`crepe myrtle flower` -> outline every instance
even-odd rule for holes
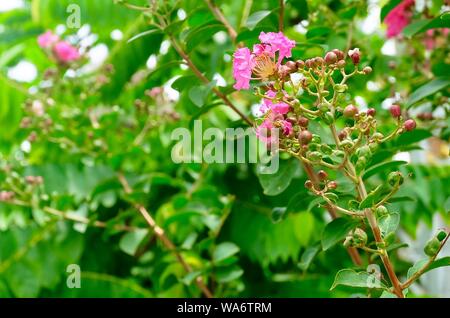
[[[79,52],[77,48],[73,46],[69,43],[65,41],[61,41],[57,43],[56,43],[53,49],[55,55],[58,60],[63,63],[67,63],[72,62],[77,60],[81,57]]]
[[[389,38],[393,38],[399,35],[403,30],[406,26],[410,24],[413,13],[411,9],[415,2],[414,0],[404,0],[399,3],[396,7],[389,12],[384,21],[387,26],[386,36]]]
[[[37,42],[38,40],[38,45],[42,48],[48,48],[52,47],[55,43],[59,41],[59,37],[51,31],[47,31],[39,36]]]
[[[289,39],[281,32],[276,33],[274,32],[261,32],[259,39],[262,43],[254,45],[252,51],[246,47],[237,49],[233,56],[233,76],[236,82],[233,87],[238,90],[250,88],[250,79],[256,79],[265,81],[276,75],[283,59],[288,58],[292,56],[292,50],[295,46],[295,41]],[[253,73],[255,77],[251,77]]]

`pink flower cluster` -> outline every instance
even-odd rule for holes
[[[238,90],[250,88],[250,82],[253,69],[257,63],[257,57],[267,57],[271,59],[275,59],[275,54],[278,53],[278,58],[276,64],[277,68],[285,57],[291,57],[291,51],[295,46],[295,41],[290,40],[281,32],[276,33],[272,32],[265,33],[261,32],[259,39],[262,43],[254,45],[252,53],[247,47],[237,49],[234,54],[233,65],[233,76],[236,81],[233,87]],[[270,65],[264,65],[264,63],[259,63],[263,71],[270,70]]]
[[[414,0],[404,0],[389,12],[385,19],[385,22],[387,26],[387,30],[386,35],[389,39],[395,37],[400,34],[407,25],[410,24],[413,13],[411,9],[415,2]]]
[[[65,63],[69,63],[78,60],[81,56],[77,48],[72,45],[66,41],[60,40],[58,36],[50,31],[48,31],[38,36],[38,43],[41,48],[46,49],[51,49],[54,55],[59,62]]]

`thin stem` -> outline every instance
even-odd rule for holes
[[[446,238],[442,241],[440,246],[436,254],[432,257],[430,257],[426,264],[415,273],[406,281],[400,286],[403,290],[407,288],[423,275],[435,260],[445,244],[450,237],[450,234],[447,234]]]
[[[141,214],[152,229],[157,237],[163,244],[167,249],[173,253],[186,272],[191,273],[192,269],[190,265],[186,262],[183,256],[178,252],[177,248],[173,242],[167,237],[163,229],[158,225],[150,214],[144,206],[137,203],[133,205]],[[196,284],[207,298],[213,298],[213,294],[205,284],[200,276],[195,279]],[[133,191],[125,177],[122,173],[118,173],[118,178],[123,188],[125,193],[131,194]]]
[[[284,8],[285,10],[284,0],[279,0],[279,31],[282,32],[283,32],[284,28]]]
[[[210,10],[217,19],[226,27],[227,31],[228,32],[233,43],[236,43],[237,33],[236,31],[223,14],[219,7],[214,4],[213,1],[209,0],[204,0]]]
[[[212,82],[199,70],[190,58],[188,54],[181,48],[176,40],[173,36],[170,36],[170,40],[174,48],[177,52],[186,62],[190,68],[194,73],[204,84],[208,85]],[[252,121],[237,108],[228,98],[225,94],[220,91],[217,87],[213,87],[212,90],[222,101],[240,116],[245,122],[251,126],[253,126]]]

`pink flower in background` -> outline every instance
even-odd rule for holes
[[[38,39],[38,43],[41,48],[48,48],[50,47],[59,40],[59,37],[56,35],[51,32],[53,31],[47,31],[39,36]]]
[[[233,76],[236,81],[233,87],[238,90],[245,89],[250,89],[249,81],[250,82],[253,64],[253,57],[249,49],[244,47],[245,48],[240,48],[234,53],[233,58],[234,56],[233,63]]]
[[[278,58],[277,65],[279,65],[284,58],[292,56],[291,50],[295,47],[296,43],[295,41],[289,39],[281,32],[276,33],[272,32],[265,33],[261,31],[259,39],[263,44],[269,44],[272,48],[272,52],[278,51]]]
[[[427,50],[433,50],[435,47],[437,42],[436,39],[436,32],[437,34],[440,30],[444,37],[447,37],[450,30],[449,28],[443,28],[441,29],[431,29],[426,32],[424,40],[424,44]]]
[[[73,46],[69,43],[65,41],[60,41],[53,48],[55,55],[59,61],[66,63],[78,60],[80,58],[80,54],[77,48]]]
[[[387,27],[386,37],[390,38],[394,37],[400,34],[407,25],[410,24],[412,15],[413,15],[411,8],[415,2],[414,0],[404,0],[389,12],[385,19]]]

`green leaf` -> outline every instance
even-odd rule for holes
[[[324,37],[331,33],[332,29],[328,27],[324,27],[320,26],[319,27],[315,27],[308,29],[307,34],[306,32],[306,37],[309,39],[316,37]]]
[[[383,190],[383,185],[379,185],[379,186],[370,192],[364,200],[360,202],[359,208],[362,209],[368,208],[374,205],[379,199]]]
[[[410,96],[406,104],[407,107],[410,107],[424,98],[434,94],[439,91],[449,86],[450,84],[450,78],[448,77],[439,77],[425,84],[414,91]]]
[[[217,246],[213,253],[212,260],[216,263],[224,260],[229,257],[230,257],[239,252],[239,247],[235,244],[231,242],[223,242]]]
[[[199,107],[201,107],[204,105],[205,101],[206,98],[208,94],[208,90],[204,89],[206,88],[202,86],[194,86],[196,87],[192,87],[189,91],[189,97],[194,104]]]
[[[36,276],[36,273],[32,270],[33,266],[28,266],[21,262],[16,263],[8,269],[4,275],[9,287],[13,293],[15,297],[22,298],[32,298],[38,296],[40,287],[39,282]]]
[[[274,207],[271,212],[271,218],[274,223],[277,223],[283,220],[286,214],[287,210],[287,208],[285,207]]]
[[[302,270],[305,271],[308,269],[312,261],[317,254],[319,252],[320,248],[319,246],[315,246],[311,247],[308,247],[304,252],[301,257],[300,261],[297,266]]]
[[[400,221],[400,217],[399,213],[392,213],[381,216],[378,220],[379,226],[383,236],[387,236],[389,233],[394,232],[396,231],[399,225]]]
[[[135,231],[127,233],[122,237],[119,243],[119,248],[120,246],[121,250],[130,255],[134,256],[138,248],[148,233],[148,229],[140,229]]]
[[[338,218],[327,224],[322,234],[322,249],[325,251],[344,239],[350,231],[356,227],[358,223],[353,220],[348,220],[342,217],[343,218]]]
[[[130,38],[127,42],[128,43],[130,43],[142,37],[147,35],[156,33],[161,32],[160,30],[155,28],[156,29],[151,29],[137,34]]]
[[[400,147],[404,147],[411,144],[416,143],[420,141],[428,138],[432,136],[432,134],[429,130],[421,129],[414,129],[416,130],[408,131],[399,136],[395,142],[395,146]]]
[[[364,181],[372,176],[377,174],[381,172],[388,172],[397,167],[403,165],[407,163],[406,161],[388,161],[390,162],[385,162],[378,164],[374,166],[369,169],[364,173],[363,177]]]
[[[380,21],[383,22],[385,18],[391,10],[395,8],[402,0],[390,0],[386,5],[382,7],[380,14]]]
[[[236,266],[231,266],[233,267],[229,267],[221,268],[217,269],[215,273],[215,277],[219,283],[226,283],[234,280],[238,278],[243,275],[244,271],[240,268]]]
[[[220,31],[226,30],[223,24],[212,24],[208,22],[190,31],[185,40],[186,44],[186,48],[189,53],[191,51],[200,44],[208,40],[212,39],[213,35]]]
[[[448,256],[436,260],[432,262],[430,266],[426,269],[424,273],[440,267],[450,266],[450,256]],[[422,268],[429,260],[429,258],[425,258],[416,262],[412,267],[408,269],[407,277],[408,279],[410,278]]]
[[[404,36],[409,37],[409,38],[413,36],[417,33],[423,28],[430,23],[431,20],[419,20],[408,25],[404,28],[402,32]]]
[[[253,30],[259,23],[272,13],[272,11],[266,10],[261,10],[263,11],[258,11],[249,16],[247,20],[246,25],[249,30]]]
[[[351,269],[344,269],[339,271],[336,275],[334,282],[330,290],[332,290],[339,285],[354,287],[369,288],[377,288],[375,289],[385,288],[384,284],[381,283],[374,275],[367,272],[357,272]]]
[[[273,196],[277,195],[281,193],[288,187],[292,180],[296,175],[299,171],[299,165],[298,160],[294,159],[289,160],[280,160],[279,162],[280,166],[276,172],[272,174],[264,174],[264,168],[257,169],[257,175],[259,179],[260,183],[264,190],[264,194],[269,196]]]
[[[182,278],[181,281],[184,283],[182,284],[188,285],[188,286],[192,284],[193,281],[202,274],[202,271],[192,271]]]

